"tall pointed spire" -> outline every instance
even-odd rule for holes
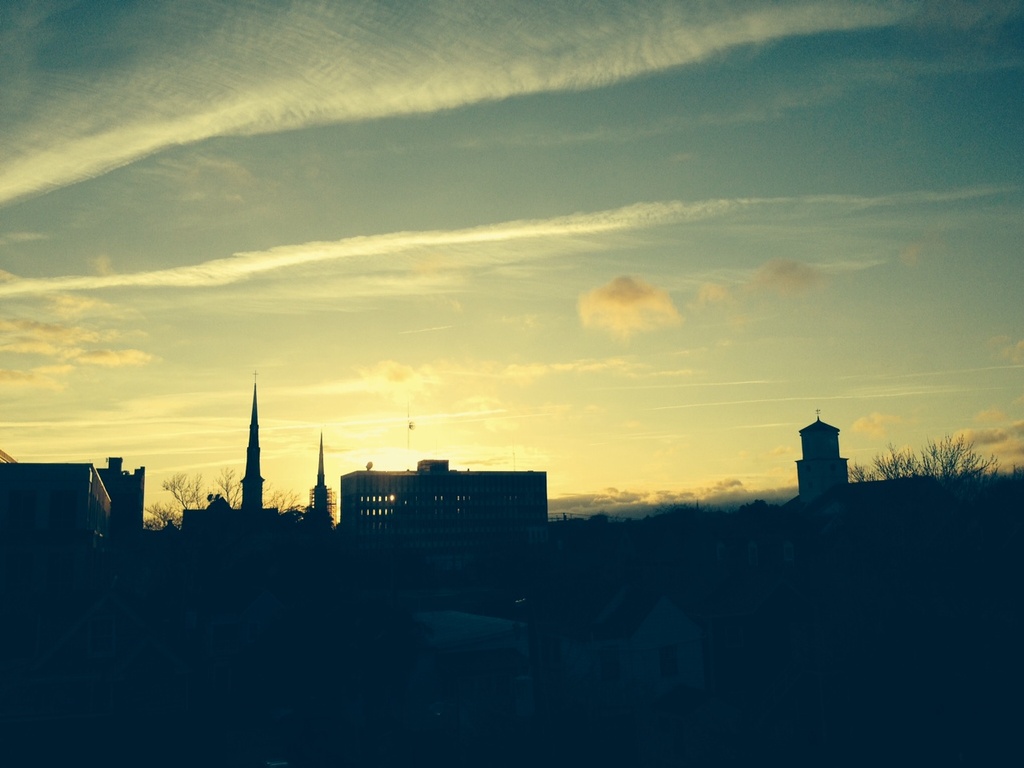
[[[321,430],[320,438],[319,453],[319,459],[317,479],[317,485],[320,486],[325,485],[324,453],[323,448],[323,434]]]
[[[320,437],[318,472],[316,486],[310,490],[309,520],[316,525],[324,529],[329,529],[333,527],[335,506],[333,494],[326,484],[325,479],[323,437],[322,431]]]
[[[247,449],[245,473],[241,481],[242,489],[242,502],[241,507],[243,511],[250,511],[261,512],[263,508],[263,479],[260,472],[260,456],[256,382],[254,381],[251,419],[248,445]]]

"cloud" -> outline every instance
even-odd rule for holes
[[[93,177],[170,147],[220,136],[268,133],[316,125],[431,112],[531,93],[591,89],[700,61],[730,49],[795,36],[890,25],[901,19],[900,7],[854,2],[786,3],[767,6],[724,3],[693,8],[668,2],[591,4],[584,15],[572,3],[551,3],[427,2],[408,7],[366,0],[333,3],[297,2],[280,5],[269,2],[208,3],[203,0],[180,0],[174,3],[122,4],[86,31],[17,11],[0,34],[0,63],[6,103],[18,104],[17,117],[2,125],[7,150],[0,157],[0,203]],[[48,58],[50,66],[39,72],[33,68]],[[43,76],[55,87],[38,87]]]
[[[864,434],[877,439],[884,439],[887,435],[888,426],[902,423],[903,419],[897,415],[885,414],[874,412],[867,416],[861,417],[855,420],[851,427],[852,431],[859,434]]]
[[[132,287],[137,288],[179,287],[191,289],[226,285],[258,276],[325,262],[363,257],[380,257],[428,251],[432,249],[461,249],[459,265],[499,258],[520,260],[523,253],[488,255],[487,249],[512,243],[531,243],[553,241],[566,247],[579,247],[578,238],[618,233],[684,221],[695,221],[722,215],[745,203],[741,201],[710,200],[691,203],[676,201],[637,204],[609,210],[536,220],[520,220],[456,230],[411,231],[280,246],[264,251],[239,253],[193,265],[144,272],[11,280],[0,284],[0,296],[49,294],[47,293]]]
[[[440,384],[442,379],[431,366],[421,366],[417,368],[391,360],[384,360],[372,366],[357,368],[362,388],[366,391],[392,396],[396,402],[407,403],[411,395],[419,394]]]
[[[749,284],[750,288],[757,291],[769,291],[784,296],[800,295],[820,286],[825,280],[820,268],[790,259],[774,259],[765,263],[754,275]]]
[[[696,308],[703,308],[714,305],[727,303],[732,300],[732,294],[728,288],[718,283],[705,283],[698,289],[698,293],[696,301],[690,305]]]
[[[0,248],[9,244],[15,244],[45,240],[48,239],[46,235],[34,232],[20,231],[22,232],[12,232],[5,234],[0,234]]]
[[[1015,342],[1008,336],[999,336],[989,340],[989,346],[995,350],[998,356],[1002,359],[1007,360],[1015,364],[1020,364],[1024,363],[1024,340],[1020,340]]]
[[[605,329],[618,338],[627,339],[635,333],[678,325],[683,322],[668,293],[639,279],[628,276],[619,276],[609,283],[582,295],[578,302],[579,315],[584,326]]]
[[[48,297],[51,311],[59,317],[66,319],[74,319],[91,315],[98,315],[119,316],[124,312],[111,304],[95,298],[74,294],[56,294]]]
[[[153,355],[137,349],[131,349],[115,350],[104,349],[86,351],[75,355],[71,358],[79,364],[109,367],[141,366],[149,363],[156,359]]]
[[[24,354],[57,357],[65,357],[71,354],[83,344],[95,343],[102,338],[98,332],[78,327],[23,319],[11,320],[0,319],[0,351],[16,354]]]
[[[713,483],[707,487],[688,490],[664,490],[644,491],[622,490],[612,487],[595,493],[563,495],[549,500],[549,514],[555,518],[565,515],[571,517],[588,517],[600,514],[622,518],[639,518],[666,512],[676,507],[699,505],[703,507],[724,508],[735,508],[758,499],[774,503],[783,503],[796,495],[796,489],[788,487],[758,490],[747,488],[741,479],[735,478],[724,478]]]
[[[975,415],[975,421],[979,423],[997,423],[1005,421],[1007,418],[1006,414],[1000,409],[996,408],[992,408],[987,410],[982,411]]]
[[[1002,468],[1015,467],[1024,467],[1024,421],[1016,421],[1004,427],[995,427],[979,429],[966,429],[958,431],[957,435],[962,435],[970,442],[974,444],[975,450],[986,455],[990,453],[996,456]]]
[[[27,371],[0,369],[0,387],[16,387],[37,388],[59,390],[64,387],[51,377],[38,371]]]
[[[454,283],[422,273],[412,282],[406,266],[395,267],[396,260],[383,257],[426,255],[442,250],[447,254],[444,263],[431,262],[436,270],[510,264],[599,247],[598,239],[662,226],[703,221],[756,207],[826,206],[846,211],[914,204],[942,204],[1004,193],[1004,188],[967,188],[940,192],[925,191],[872,198],[839,195],[798,198],[748,198],[645,202],[589,213],[577,213],[545,219],[517,220],[453,230],[406,231],[276,246],[268,250],[243,252],[190,265],[141,272],[22,278],[0,271],[0,297],[38,295],[123,288],[210,288],[323,263],[364,258],[377,259],[382,268],[401,269],[401,278],[391,275],[362,275],[346,281],[346,288],[356,295],[421,294],[426,286],[437,292]],[[749,285],[784,293],[799,292],[822,282],[825,269],[787,260],[776,260],[761,267]],[[865,268],[861,265],[833,265],[830,269]],[[308,299],[308,282],[301,287]]]
[[[109,256],[104,254],[95,257],[90,260],[95,273],[96,274],[102,276],[108,276],[116,274],[116,271]]]
[[[493,368],[490,374],[500,379],[512,381],[521,385],[526,385],[551,374],[586,374],[610,371],[632,376],[642,367],[620,358],[607,358],[605,359],[586,359],[557,363],[515,363]]]
[[[45,384],[53,380],[51,374],[64,374],[73,369],[72,364],[108,367],[138,366],[147,364],[156,359],[152,354],[136,349],[121,349],[89,348],[119,336],[117,331],[103,332],[77,326],[23,319],[0,319],[0,352],[11,354],[54,358],[65,365],[52,367],[46,371],[38,368],[22,377],[25,382]],[[17,380],[16,372],[9,371],[8,381]]]

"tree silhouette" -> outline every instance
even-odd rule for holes
[[[143,527],[148,530],[162,530],[168,525],[180,528],[183,515],[181,510],[176,504],[168,502],[157,502],[145,507]]]
[[[190,476],[184,473],[176,473],[162,483],[162,488],[170,493],[174,499],[182,509],[197,509],[205,506],[209,494],[205,487],[203,477],[201,473]]]
[[[986,480],[991,479],[998,472],[998,461],[994,455],[985,457],[974,449],[974,443],[962,435],[946,436],[939,441],[929,440],[919,454],[908,448],[898,448],[890,443],[887,452],[876,455],[868,466],[854,464],[849,471],[850,480],[854,482],[897,479],[911,477],[931,477],[936,479],[950,492],[961,498],[974,494]]]

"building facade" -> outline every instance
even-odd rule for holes
[[[5,591],[28,592],[88,589],[98,587],[103,576],[112,501],[97,469],[89,463],[2,463],[0,468],[0,583]]]
[[[547,489],[545,472],[455,471],[450,469],[448,460],[422,460],[415,471],[358,471],[341,476],[341,527],[353,547],[362,550],[395,550],[420,553],[428,560],[454,567],[488,552],[512,548],[525,548],[544,543],[547,535]]]

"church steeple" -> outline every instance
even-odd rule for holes
[[[323,450],[323,435],[321,431],[320,437],[318,470],[317,479],[317,485],[321,486],[325,485],[324,453]]]
[[[323,436],[321,431],[320,440],[318,469],[316,486],[310,490],[309,519],[317,525],[328,529],[333,526],[335,505],[333,494],[326,484],[325,480]]]
[[[243,511],[250,511],[261,512],[263,508],[263,479],[260,472],[260,456],[256,382],[254,382],[251,419],[246,459],[246,466],[245,473],[241,481],[242,489],[242,502],[241,507]]]

